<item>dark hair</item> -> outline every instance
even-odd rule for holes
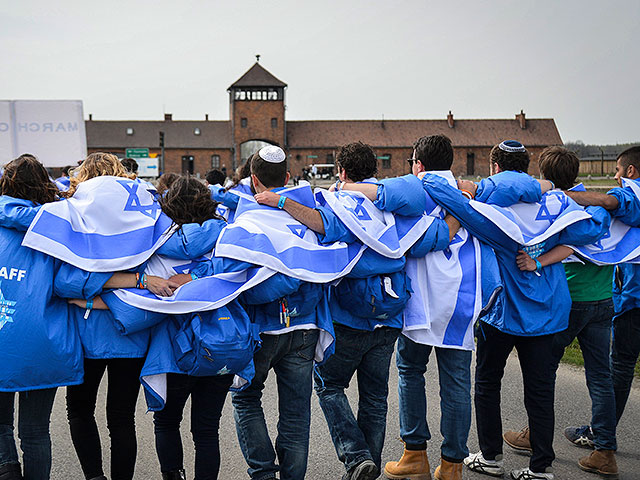
[[[168,172],[161,175],[158,180],[157,187],[157,193],[160,195],[164,194],[179,177],[180,179],[180,175],[172,172]]]
[[[355,142],[344,145],[340,148],[336,157],[336,162],[345,172],[347,178],[354,182],[359,182],[365,179],[373,177],[377,174],[377,158],[371,146],[361,142]]]
[[[162,210],[176,225],[180,226],[190,223],[196,223],[201,224],[205,221],[213,218],[222,219],[216,213],[217,203],[211,198],[211,194],[208,188],[200,181],[194,178],[186,177],[178,177],[171,185],[165,196],[159,199]]]
[[[32,154],[24,154],[10,162],[5,166],[3,175],[0,179],[0,194],[31,201],[37,204],[42,204],[52,202],[57,199],[59,192],[57,188],[50,178],[44,166]]]
[[[62,168],[61,173],[66,176],[69,176],[69,171],[75,167],[73,166],[66,166]]]
[[[447,136],[440,134],[435,135],[423,136],[416,141],[413,146],[415,150],[415,158],[421,162],[425,170],[450,170],[453,162],[453,150],[451,141]]]
[[[530,160],[530,155],[528,151],[520,152],[508,152],[500,149],[498,144],[491,149],[490,156],[490,160],[491,164],[496,162],[502,171],[517,171],[527,173]]]
[[[212,169],[206,173],[205,178],[210,185],[214,185],[218,184],[223,186],[226,179],[226,176],[220,170],[216,169]]]
[[[268,162],[261,158],[258,151],[249,158],[251,173],[255,175],[265,188],[273,188],[285,186],[284,185],[288,171],[286,159],[279,163],[274,163]]]
[[[620,154],[617,158],[620,162],[622,166],[625,170],[632,164],[640,174],[640,146],[635,146],[627,149]]]
[[[121,160],[121,163],[128,172],[133,174],[137,173],[138,169],[138,164],[136,160],[132,158],[125,158]]]
[[[561,146],[551,146],[544,149],[541,153],[539,159],[539,164],[540,170],[546,179],[550,180],[559,188],[563,190],[567,190],[573,187],[579,171],[579,160],[576,154]]]

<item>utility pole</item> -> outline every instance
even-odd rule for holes
[[[159,135],[159,145],[161,149],[161,157],[160,170],[160,174],[164,174],[165,172],[165,132],[160,130]]]

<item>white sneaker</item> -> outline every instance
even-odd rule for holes
[[[504,475],[504,471],[502,455],[498,455],[495,460],[488,460],[483,457],[482,452],[478,452],[478,453],[470,455],[463,460],[463,463],[471,470],[475,472],[497,477],[501,477]]]
[[[512,470],[510,475],[512,479],[517,480],[554,480],[554,474],[550,472],[540,473],[536,473],[532,472],[529,468],[524,468],[526,469]],[[546,470],[551,470],[550,468]]]

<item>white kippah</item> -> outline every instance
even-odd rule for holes
[[[519,142],[515,140],[507,140],[499,143],[499,148],[504,151],[511,153],[520,152],[525,152],[526,150],[524,146]]]
[[[272,163],[280,163],[284,161],[286,157],[285,152],[279,147],[271,145],[263,147],[259,151],[259,156],[267,162]]]

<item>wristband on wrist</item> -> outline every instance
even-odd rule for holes
[[[551,182],[553,181],[547,179],[547,180],[551,185],[551,190],[554,190],[556,188],[554,182]]]
[[[87,320],[90,314],[93,307],[93,297],[92,299],[88,299],[86,302],[86,308],[84,316],[84,319]]]
[[[460,189],[460,190],[464,196],[471,200],[474,199],[474,195],[469,191],[465,189]]]
[[[145,274],[143,274],[141,279],[142,287],[140,288],[147,289],[148,278],[146,272]]]
[[[190,273],[191,279],[193,280],[197,280],[198,278],[198,276],[194,273]]]
[[[140,275],[137,271],[135,274],[135,288],[141,288],[140,285]]]
[[[538,272],[541,271],[543,267],[542,266],[539,260],[535,259],[534,259],[536,266],[536,270],[534,271]]]
[[[279,198],[278,202],[277,207],[282,210],[284,207],[286,199],[286,197],[281,195]]]

